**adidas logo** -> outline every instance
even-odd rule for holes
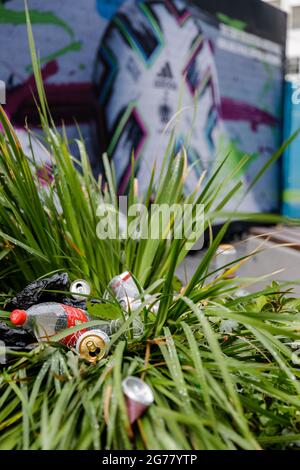
[[[177,89],[176,81],[175,83],[174,78],[169,62],[166,62],[165,64],[157,74],[155,79],[154,84],[156,88],[162,88],[166,89],[175,90]]]
[[[169,62],[166,62],[165,64],[157,75],[157,77],[163,78],[167,78],[172,79],[173,77],[173,76]]]

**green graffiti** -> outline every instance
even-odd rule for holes
[[[283,191],[283,198],[284,202],[289,203],[300,203],[300,190],[294,189],[287,189]]]
[[[217,18],[222,22],[227,25],[239,30],[244,31],[247,25],[245,22],[235,19],[232,18],[228,16],[221,12],[220,12],[218,13],[217,14]]]
[[[272,91],[274,87],[273,68],[267,62],[263,62],[262,64],[266,73],[267,77],[266,81],[262,84],[262,88],[258,96],[257,102],[261,103],[261,109],[270,113],[271,114],[273,113],[273,109],[272,107],[268,102],[268,96]]]
[[[30,18],[32,24],[50,24],[55,25],[64,29],[68,33],[71,38],[74,38],[74,33],[71,27],[52,12],[44,12],[37,10],[33,9],[29,10]],[[0,4],[0,24],[8,24],[19,25],[26,24],[25,11],[18,11],[9,9]]]
[[[62,56],[67,53],[72,51],[73,52],[78,51],[80,50],[82,46],[82,42],[78,41],[76,41],[71,43],[65,47],[53,53],[43,57],[40,59],[40,63],[43,64]],[[26,71],[28,72],[32,72],[32,66],[31,64],[26,67]]]
[[[240,170],[238,170],[238,166],[242,160],[246,155],[246,153],[238,148],[238,143],[234,140],[229,141],[225,135],[221,135],[218,139],[217,144],[217,157],[215,165],[216,169],[223,160],[223,156],[228,154],[230,155],[228,159],[223,168],[224,174],[234,173],[236,178],[241,177],[247,170],[254,160],[258,158],[259,154],[257,152],[249,154],[247,154],[250,158],[246,163],[246,160]]]
[[[61,28],[69,35],[72,40],[71,43],[49,55],[45,56],[40,59],[40,63],[43,64],[55,59],[69,52],[79,51],[83,44],[79,41],[74,41],[75,34],[72,28],[67,23],[51,12],[44,12],[33,9],[29,11],[31,22],[32,24],[53,25]],[[9,9],[0,4],[0,24],[26,25],[26,17],[24,11],[17,11]],[[32,72],[32,65],[28,65],[25,70],[28,72]]]

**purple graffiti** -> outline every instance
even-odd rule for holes
[[[256,132],[259,125],[263,125],[275,127],[278,123],[278,119],[266,111],[260,109],[256,107],[241,101],[235,100],[231,98],[222,97],[221,102],[221,116],[224,120],[245,121],[249,122],[253,131]]]

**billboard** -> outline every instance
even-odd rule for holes
[[[187,145],[189,162],[192,168],[187,184],[193,190],[204,169],[210,175],[229,150],[231,157],[226,172],[232,171],[246,152],[252,159],[241,176],[246,187],[259,170],[281,143],[283,86],[286,24],[285,14],[257,0],[201,1],[188,2],[183,0],[143,1],[126,0],[112,16],[100,44],[95,72],[95,79],[101,111],[101,141],[103,150],[107,150],[115,165],[120,191],[125,190],[130,173],[130,156],[134,148],[140,191],[146,189],[154,160],[159,168],[168,142],[171,126],[167,126],[179,109],[176,121],[176,130],[178,149],[183,142]],[[245,199],[240,209],[248,211],[277,211],[279,206],[279,165],[274,165]]]

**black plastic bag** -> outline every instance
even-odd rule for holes
[[[44,302],[63,302],[65,298],[65,293],[47,292],[50,291],[68,291],[70,284],[68,273],[57,273],[50,277],[34,281],[27,286],[20,292],[16,295],[6,304],[5,309],[11,311],[17,308],[26,310],[32,306]]]
[[[5,346],[11,349],[16,350],[28,350],[32,349],[31,344],[36,343],[35,337],[25,330],[18,328],[11,328],[5,323],[0,321],[0,340],[4,342]]]

